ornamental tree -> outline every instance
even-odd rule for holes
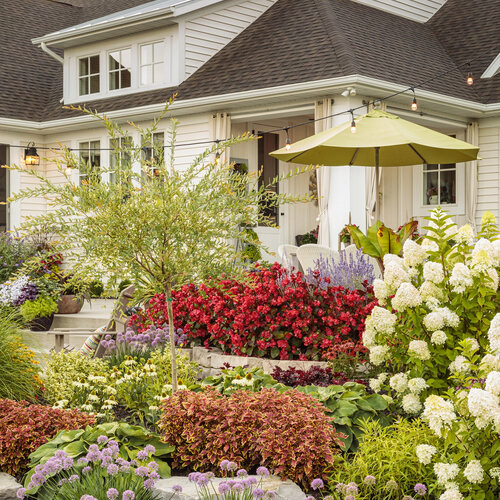
[[[286,203],[311,201],[309,195],[293,196],[285,192],[277,194],[270,185],[258,187],[258,174],[237,171],[232,164],[218,161],[220,153],[236,144],[257,138],[248,134],[216,143],[194,159],[187,168],[176,168],[176,119],[170,120],[166,147],[155,143],[154,134],[173,100],[148,129],[129,123],[142,137],[140,145],[128,139],[131,133],[106,117],[81,108],[77,108],[102,123],[115,146],[113,166],[94,166],[65,148],[55,161],[58,172],[66,182],[54,181],[35,169],[14,168],[36,178],[37,184],[14,195],[10,201],[28,198],[47,198],[49,205],[49,212],[24,221],[21,229],[28,233],[39,227],[51,227],[59,243],[61,251],[73,261],[75,271],[82,275],[95,274],[95,269],[105,269],[116,278],[131,277],[137,286],[139,301],[145,301],[156,293],[165,293],[168,306],[168,323],[173,326],[172,290],[186,283],[199,282],[211,276],[242,274],[243,266],[234,241],[248,241],[247,226],[274,224],[258,206],[272,207]],[[174,335],[170,335],[173,368],[172,378],[174,392],[177,386]],[[272,184],[286,180],[303,172],[310,171],[313,167],[303,167],[273,180]],[[80,183],[72,182],[68,167],[80,169]],[[101,174],[109,174],[111,182],[103,182]],[[249,243],[260,246],[253,238]]]

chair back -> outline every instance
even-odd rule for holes
[[[332,259],[337,263],[340,259],[340,253],[326,246],[314,244],[307,244],[299,247],[297,251],[297,256],[304,273],[309,269],[315,269],[317,262],[321,257],[324,259]]]
[[[285,244],[278,247],[278,255],[281,261],[281,265],[290,271],[296,270],[296,271],[300,270],[300,264],[297,257],[297,251],[299,247],[293,245]]]

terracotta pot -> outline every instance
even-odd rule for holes
[[[37,318],[31,322],[29,326],[31,331],[46,331],[50,330],[54,317],[54,313],[50,316],[42,317]]]
[[[63,295],[59,300],[57,304],[59,314],[74,314],[80,312],[83,306],[84,302],[82,298],[75,295]]]

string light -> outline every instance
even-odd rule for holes
[[[351,133],[356,133],[356,124],[355,122],[353,109],[350,110],[352,120],[351,123]]]
[[[413,100],[411,106],[411,110],[413,111],[417,111],[418,107],[417,101],[414,88],[410,89],[413,91]]]
[[[447,71],[437,74],[431,78],[420,83],[382,98],[374,100],[372,104],[376,105],[402,94],[412,91],[414,96],[411,106],[411,110],[416,110],[418,106],[415,94],[415,89],[420,88],[426,84],[467,65],[469,69],[466,81],[467,85],[472,85],[474,81],[471,69],[471,61],[467,61]],[[268,131],[267,133],[274,133],[286,131],[287,137],[285,147],[288,151],[291,147],[291,141],[288,135],[288,129],[309,125],[316,122],[343,115],[349,113],[351,114],[351,132],[356,133],[356,124],[354,118],[354,111],[366,108],[365,104],[360,106],[347,110],[328,115],[320,118],[310,119],[306,121]],[[37,146],[38,149],[43,150],[60,151],[66,149],[70,152],[88,151],[113,151],[117,148],[71,148],[51,147]],[[176,143],[176,147],[200,146],[204,144],[217,144],[221,142],[229,141],[231,138],[200,141],[195,142]],[[4,146],[25,148],[22,145],[4,144]],[[218,152],[215,158],[219,159],[222,155]],[[138,147],[131,147],[135,150],[144,148]],[[163,148],[169,148],[169,145],[164,145]]]
[[[285,148],[288,152],[291,148],[291,141],[289,135],[289,127],[286,127],[285,129],[286,135],[286,139]]]
[[[474,81],[473,75],[472,74],[470,60],[467,64],[469,69],[467,78],[466,82],[469,86],[473,85]]]

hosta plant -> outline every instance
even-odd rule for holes
[[[71,431],[61,431],[52,439],[35,450],[29,457],[29,465],[30,469],[25,477],[24,483],[27,488],[32,476],[39,466],[43,465],[61,451],[65,453],[76,462],[89,453],[90,449],[109,441],[117,443],[119,452],[118,456],[127,461],[135,460],[141,449],[148,445],[154,447],[155,451],[151,453],[151,460],[155,461],[158,466],[158,473],[163,478],[170,477],[170,468],[168,461],[173,450],[173,446],[161,442],[160,436],[140,426],[133,426],[123,422],[113,422]]]
[[[222,369],[220,375],[206,377],[201,384],[203,386],[212,386],[224,395],[229,395],[238,390],[245,390],[258,391],[262,388],[267,387],[272,387],[277,388],[278,384],[276,380],[270,375],[265,374],[261,368],[256,367],[250,370],[242,367],[237,367],[230,369]]]
[[[320,403],[313,398],[292,389],[282,393],[272,389],[263,389],[259,392],[238,391],[226,398],[213,389],[201,393],[181,391],[163,401],[160,427],[164,441],[175,445],[174,465],[201,471],[211,471],[225,458],[237,463],[238,467],[251,471],[260,465],[266,466],[276,474],[306,484],[312,478],[326,475],[326,470],[331,467],[340,444],[339,435],[331,424],[331,418],[326,415]]]
[[[55,436],[61,429],[80,429],[94,423],[94,417],[76,410],[71,411],[55,409],[47,406],[37,405],[31,405],[25,401],[18,402],[4,399],[0,401],[0,470],[12,474],[17,474],[24,471],[29,461],[28,456],[40,446]]]

